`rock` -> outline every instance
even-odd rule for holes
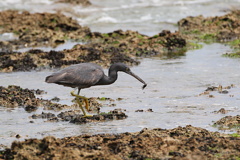
[[[40,139],[27,139],[21,142],[16,141],[12,143],[11,148],[0,153],[0,158],[7,157],[13,159],[23,159],[27,157],[29,159],[42,159],[50,157],[53,159],[100,159],[124,159],[128,160],[135,159],[208,159],[229,159],[240,156],[239,147],[239,137],[232,137],[225,135],[221,135],[217,132],[211,132],[204,129],[188,125],[184,127],[179,127],[172,129],[160,129],[162,128],[150,129],[146,128],[139,132],[131,133],[127,132],[118,134],[106,134],[88,135],[88,134],[77,136],[61,138],[57,138],[50,136]]]
[[[116,109],[112,111],[111,111],[108,113],[100,113],[99,115],[95,115],[88,117],[84,117],[83,115],[79,115],[75,118],[74,118],[69,122],[71,123],[82,124],[92,122],[102,121],[115,120],[119,120],[127,118],[128,116],[123,112],[120,110]]]
[[[218,127],[218,129],[223,130],[230,130],[232,129],[239,130],[240,122],[240,115],[235,115],[237,116],[226,116],[222,118],[214,123],[215,124],[213,125]]]

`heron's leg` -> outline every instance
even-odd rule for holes
[[[89,106],[88,99],[86,97],[75,94],[73,90],[71,93],[71,95],[76,97],[77,98],[83,99],[86,105],[85,107],[89,112]]]
[[[88,99],[86,97],[82,96],[80,96],[74,93],[74,90],[73,92],[72,90],[71,95],[76,97],[77,102],[79,105],[85,117],[89,117],[93,115],[87,115],[85,111],[82,106],[82,102],[81,104],[80,99],[83,99],[86,105],[85,107],[89,112],[89,108]]]
[[[84,115],[85,116],[87,117],[88,116],[82,106],[82,104],[79,99],[80,98],[76,97],[76,100]]]
[[[78,93],[76,94],[80,95],[80,92],[81,88],[78,88]]]

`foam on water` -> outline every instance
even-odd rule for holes
[[[117,23],[118,22],[115,18],[111,17],[105,13],[104,13],[100,15],[101,16],[97,18],[95,22],[94,20],[94,23]]]
[[[92,0],[93,5],[85,8],[80,9],[79,7],[73,8],[79,15],[84,14],[84,17],[80,16],[78,17],[81,23],[81,24],[89,26],[93,31],[107,32],[111,32],[118,29],[127,30],[134,30],[151,36],[158,33],[163,29],[168,29],[174,32],[177,29],[176,24],[179,20],[188,16],[196,16],[200,15],[207,16],[213,16],[226,14],[225,10],[229,10],[235,7],[240,5],[240,1],[231,0],[227,1],[212,0],[190,1],[180,1],[168,0],[162,1],[158,0],[148,1],[137,1],[131,0],[113,1],[105,0],[104,2],[97,0]],[[101,22],[101,25],[97,24]]]

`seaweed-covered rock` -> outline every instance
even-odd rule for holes
[[[56,117],[55,114],[49,112],[49,113],[42,112],[41,114],[33,114],[31,117],[31,118],[36,119],[42,118],[43,119],[50,119]]]
[[[60,43],[64,43],[66,39],[70,39],[77,40],[82,39],[90,32],[89,28],[80,26],[77,21],[60,13],[34,13],[32,14],[26,11],[20,12],[11,10],[8,10],[0,12],[0,24],[1,28],[0,33],[14,33],[18,37],[14,40],[6,41],[0,45],[6,47],[10,45],[12,46],[11,49],[15,49],[19,48],[35,46],[47,46],[45,45],[55,46]]]
[[[36,99],[35,92],[39,90],[36,90],[24,89],[19,86],[11,85],[10,84],[7,88],[0,86],[0,106],[7,107],[24,107],[24,108],[27,112],[31,112],[37,110],[38,107],[44,107],[44,109],[51,110],[59,110],[68,108],[72,108],[72,106],[65,105],[54,103],[48,100],[45,100],[37,98]]]
[[[13,141],[11,148],[6,150],[1,156],[0,152],[0,158],[7,159],[100,159],[123,159],[127,160],[136,159],[178,159],[182,160],[189,159],[234,159],[233,157],[240,157],[239,146],[240,137],[231,137],[226,135],[222,136],[217,132],[210,132],[205,129],[194,127],[189,125],[185,127],[179,127],[167,130],[159,128],[153,129],[143,129],[142,131],[133,133],[109,134],[86,135],[74,136],[76,137],[56,138],[51,136],[40,139],[27,139],[22,142]]]
[[[40,100],[36,98],[34,94],[31,90],[27,89],[22,89],[22,88],[18,86],[11,85],[6,88],[1,86],[0,87],[0,106],[9,107],[13,107],[26,106],[30,105],[31,106],[40,106]]]
[[[87,117],[85,117],[82,115],[80,115],[71,119],[70,123],[82,124],[92,122],[102,121],[111,120],[119,120],[124,119],[128,117],[125,113],[117,109],[116,109],[112,111],[111,111],[108,113],[100,113],[99,115],[95,115]]]
[[[2,72],[25,71],[30,71],[34,69],[39,69],[37,70],[48,68],[58,68],[74,64],[86,62],[90,62],[97,63],[105,67],[110,66],[110,64],[118,62],[122,62],[131,65],[135,65],[141,63],[131,55],[125,54],[123,51],[113,47],[110,49],[105,49],[100,46],[95,49],[96,46],[92,44],[93,47],[85,45],[77,45],[72,49],[61,51],[52,51],[46,52],[39,50],[31,50],[27,52],[3,52],[0,56],[0,69]]]
[[[198,16],[194,17],[190,16],[186,18],[184,18],[178,22],[179,28],[180,33],[185,37],[189,39],[199,39],[209,41],[209,40],[226,41],[233,40],[237,38],[238,40],[240,37],[240,22],[239,18],[240,14],[240,10],[235,10],[228,14],[221,16],[209,17],[205,18],[202,16]]]
[[[216,126],[221,130],[229,130],[233,129],[238,130],[240,131],[240,115],[235,115],[237,116],[226,116],[222,118],[214,123],[214,126]]]
[[[67,111],[61,112],[61,113],[56,116],[63,121],[70,121],[78,117],[80,114],[79,110],[69,110],[71,111]]]
[[[126,31],[118,30],[108,33],[91,32],[89,28],[80,26],[76,20],[58,13],[34,13],[32,14],[26,11],[21,12],[9,10],[0,12],[0,26],[2,26],[0,33],[14,33],[17,38],[12,40],[0,41],[0,62],[0,70],[4,72],[21,71],[27,71],[45,68],[57,68],[73,64],[85,62],[91,62],[99,64],[105,67],[117,62],[121,62],[130,65],[137,65],[141,62],[137,61],[137,57],[147,57],[157,55],[167,55],[173,53],[183,55],[186,50],[186,40],[178,32],[172,33],[166,30],[163,31],[157,35],[150,37],[139,33],[135,31]],[[50,46],[55,47],[61,43],[65,43],[68,40],[83,41],[87,43],[77,45],[70,49],[69,50],[45,52],[38,49],[28,51],[23,53],[11,51],[14,49],[37,46]]]
[[[0,69],[5,72],[18,71],[29,71],[37,68],[37,66],[34,62],[32,57],[27,54],[23,55],[22,53],[18,52],[1,52],[3,53],[1,57],[0,55]]]
[[[186,43],[185,39],[181,38],[178,33],[171,33],[168,31],[163,31],[158,35],[154,37],[148,37],[140,34],[136,32],[128,31],[125,32],[121,31],[116,31],[111,34],[109,33],[107,37],[103,36],[100,40],[104,41],[96,43],[93,41],[97,41],[98,37],[92,37],[92,43],[84,44],[80,44],[76,45],[71,49],[60,51],[53,51],[45,52],[38,49],[34,50],[33,49],[26,52],[13,52],[9,51],[0,53],[0,70],[5,72],[20,71],[29,71],[33,69],[52,68],[57,68],[79,63],[88,62],[96,63],[101,65],[104,67],[109,67],[111,64],[119,62],[124,63],[131,66],[133,65],[137,65],[140,63],[135,57],[140,57],[151,56],[159,54],[168,54],[168,52],[175,52],[178,48],[185,50]],[[178,51],[178,54],[183,52]]]

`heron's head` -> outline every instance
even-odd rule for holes
[[[126,74],[129,70],[130,72],[130,68],[126,65],[122,63],[117,63],[113,64],[110,68],[110,70],[115,71],[119,72],[118,71],[126,72]]]
[[[125,72],[126,73],[132,76],[144,84],[142,88],[144,89],[147,85],[141,78],[132,72],[128,66],[122,63],[116,63],[111,66],[112,68],[112,70]]]

